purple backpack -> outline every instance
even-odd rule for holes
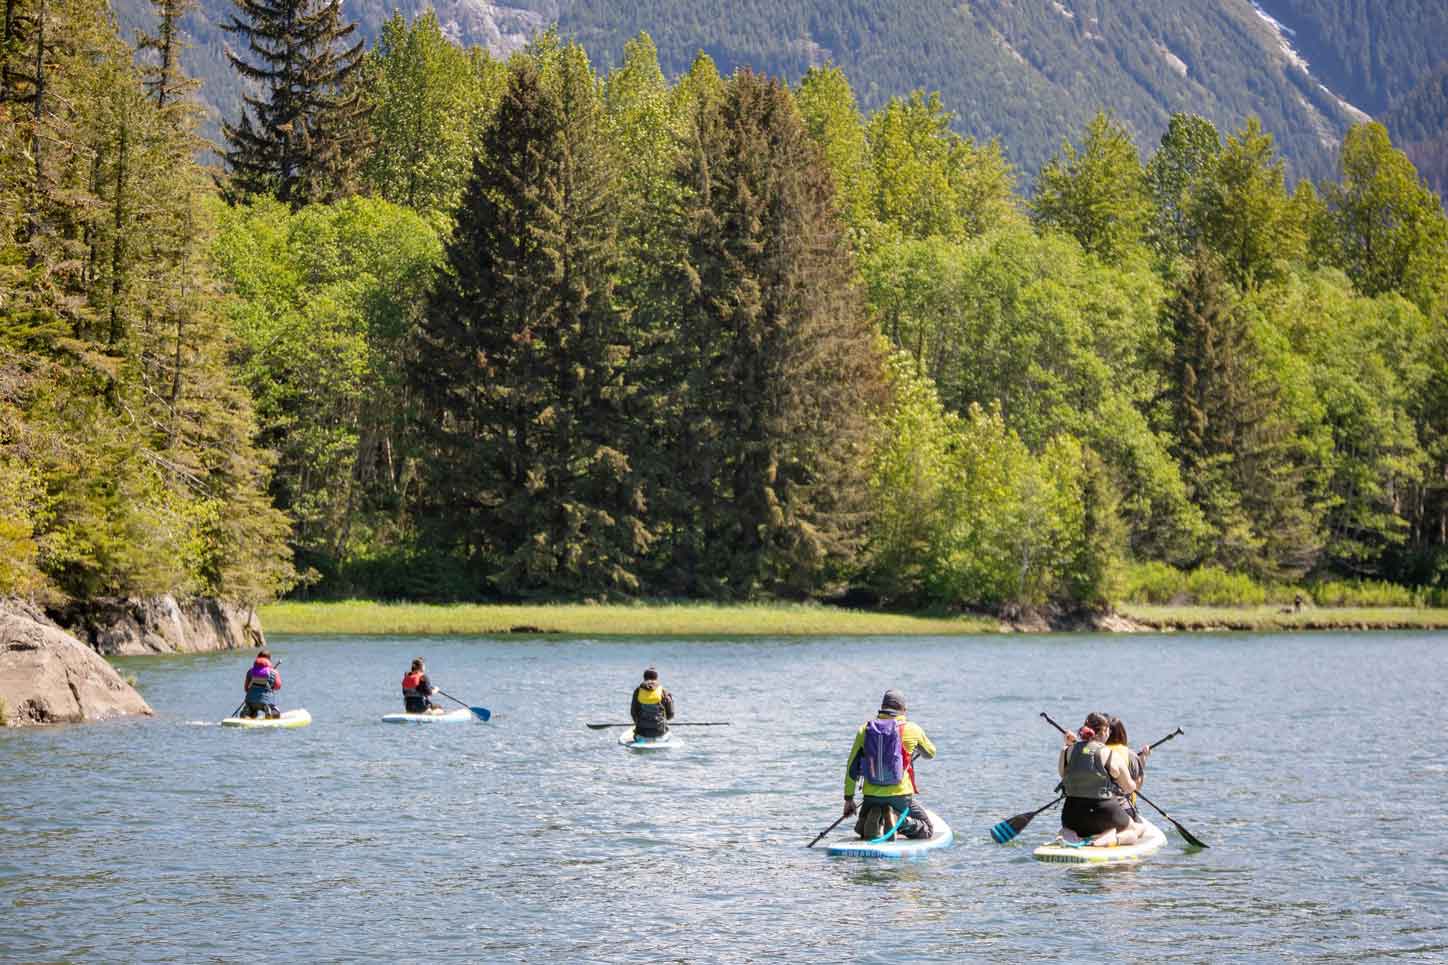
[[[862,749],[851,764],[851,776],[877,786],[891,786],[901,783],[905,775],[904,752],[899,721],[892,719],[876,719],[870,721],[866,726]]]

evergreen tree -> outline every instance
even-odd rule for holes
[[[142,34],[137,45],[140,50],[154,52],[155,62],[144,70],[146,88],[154,99],[157,107],[164,110],[169,103],[175,103],[200,87],[199,83],[186,76],[180,64],[181,54],[186,45],[180,35],[180,21],[185,14],[197,6],[198,0],[151,0],[158,20],[155,34]]]
[[[1192,497],[1215,530],[1212,547],[1203,560],[1266,577],[1303,573],[1315,563],[1322,546],[1321,507],[1314,502],[1296,451],[1293,429],[1284,416],[1280,390],[1265,370],[1262,356],[1243,313],[1232,301],[1232,293],[1213,255],[1200,250],[1164,312],[1172,335],[1172,352],[1166,374],[1176,442],[1175,449]]]
[[[617,259],[612,160],[604,148],[602,118],[596,83],[580,48],[569,46],[544,70],[525,58],[512,67],[508,90],[483,138],[439,277],[420,326],[411,381],[423,403],[429,460],[426,514],[454,536],[495,587],[507,594],[614,594],[638,591],[637,562],[649,545],[642,489],[630,460],[630,388],[624,371],[631,354],[627,317],[614,302],[612,275]]]
[[[315,201],[328,201],[348,194],[364,154],[366,106],[352,78],[362,57],[363,41],[348,44],[356,26],[342,21],[340,0],[237,0],[238,11],[223,28],[246,42],[244,54],[227,51],[229,61],[242,76],[262,89],[259,96],[247,93],[240,123],[222,123],[228,146],[224,156],[231,175],[231,192],[241,197],[268,193],[296,209]]]
[[[698,102],[688,149],[679,174],[688,193],[679,223],[687,250],[678,281],[682,295],[676,371],[683,373],[682,404],[673,443],[674,488],[667,508],[674,574],[687,591],[744,598],[761,592],[808,593],[853,553],[860,535],[865,497],[864,456],[871,444],[870,419],[883,400],[881,356],[853,281],[854,271],[824,160],[783,86],[746,71],[732,77],[720,102]]]

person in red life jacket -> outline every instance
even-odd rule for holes
[[[253,665],[247,672],[245,679],[245,702],[241,716],[252,718],[263,716],[270,718],[277,718],[281,716],[276,699],[276,692],[281,689],[281,679],[277,670],[273,665],[268,651],[262,650],[256,655]]]
[[[863,795],[855,830],[862,838],[873,839],[889,831],[909,808],[897,832],[908,838],[929,838],[933,832],[927,815],[917,804],[918,786],[915,779],[913,761],[917,751],[929,758],[935,758],[936,749],[920,727],[906,720],[906,704],[902,693],[892,689],[885,692],[877,717],[860,727],[849,753],[844,788],[844,817],[857,812],[854,795],[857,780],[862,783]]]
[[[675,717],[674,697],[660,686],[658,672],[651,667],[644,671],[642,683],[636,688],[632,696],[630,712],[636,737],[653,738],[661,737],[669,731],[668,722]]]
[[[408,673],[402,678],[402,689],[404,700],[405,711],[409,713],[424,714],[436,714],[445,713],[444,709],[432,703],[429,698],[439,691],[432,684],[425,671],[424,663],[421,658],[415,658]]]

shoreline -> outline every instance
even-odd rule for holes
[[[261,623],[267,635],[460,636],[529,635],[707,637],[748,636],[861,636],[906,635],[960,636],[1025,632],[1268,632],[1448,629],[1448,608],[1307,607],[1299,612],[1275,606],[1237,607],[1122,605],[1108,615],[1090,619],[1076,618],[1050,623],[1040,618],[1010,621],[983,614],[950,615],[852,610],[819,604],[728,604],[663,602],[628,604],[418,604],[352,600],[331,602],[279,602],[260,608]]]

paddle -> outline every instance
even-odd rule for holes
[[[1209,847],[1166,812],[1143,795],[1138,788],[1136,792],[1137,797],[1149,804],[1165,818],[1171,822],[1189,845],[1199,848]],[[1049,717],[1044,711],[1039,715],[1064,735],[1066,730]],[[1175,731],[1150,746],[1155,747],[1184,732],[1178,727]]]
[[[1001,821],[991,828],[991,837],[999,844],[1006,844],[1020,834],[1028,825],[1034,817],[1065,799],[1063,795],[1034,811],[1022,813]]]
[[[437,693],[465,707],[479,720],[486,722],[490,719],[491,713],[488,708],[479,706],[471,706],[439,689],[435,689]]]
[[[1198,839],[1160,807],[1156,805],[1137,789],[1136,796],[1150,805],[1164,817],[1171,822],[1189,845],[1198,848],[1208,848],[1207,844]]]
[[[672,721],[667,723],[670,728],[674,727],[691,726],[731,726],[731,722],[674,722]],[[591,729],[602,729],[616,727],[632,727],[636,725],[629,723],[587,723],[586,726]]]

